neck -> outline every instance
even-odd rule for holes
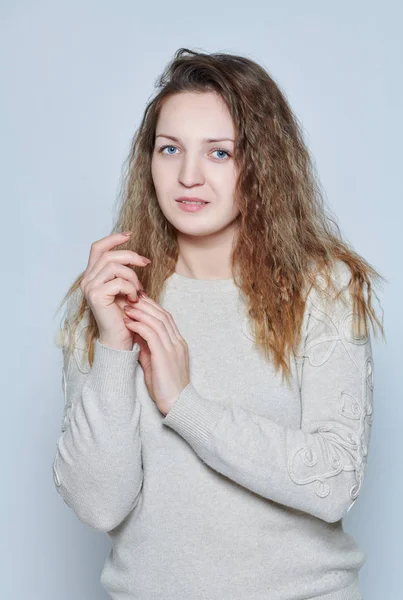
[[[177,238],[179,249],[179,256],[176,265],[175,272],[185,277],[202,280],[225,280],[233,277],[231,262],[231,256],[235,239],[235,229],[232,223],[231,226],[222,231],[205,236],[195,236],[184,234],[178,231]]]

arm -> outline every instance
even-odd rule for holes
[[[370,338],[351,338],[352,299],[347,289],[343,286],[342,297],[330,302],[312,292],[308,297],[303,327],[305,338],[301,384],[301,398],[302,418],[299,430],[286,427],[237,406],[224,406],[199,394],[190,382],[181,393],[163,421],[183,437],[206,464],[222,474],[262,496],[289,507],[303,511],[330,523],[335,522],[344,517],[355,501],[362,487],[370,438],[372,418],[373,363]]]
[[[67,353],[67,341],[63,346],[62,384],[64,392],[65,402],[61,434],[58,440],[53,466],[54,481],[58,492],[82,522],[100,531],[109,531],[117,526],[135,506],[138,500],[143,480],[140,436],[139,432],[140,404],[136,399],[135,382],[135,372],[138,361],[139,346],[135,344],[131,352],[108,347],[95,340],[94,361],[91,368],[88,363],[84,342],[86,319],[84,318],[77,328],[74,354]]]

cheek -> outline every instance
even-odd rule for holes
[[[234,169],[228,166],[228,168],[217,171],[211,174],[210,180],[213,184],[220,192],[223,196],[227,198],[232,197],[235,190],[237,175]]]
[[[151,168],[152,177],[155,189],[158,195],[160,195],[163,191],[165,186],[164,185],[164,178],[159,167],[156,163],[152,163]]]
[[[154,181],[155,182],[158,177],[158,168],[155,160],[154,157],[153,157],[151,161],[151,174]]]
[[[151,161],[151,172],[154,183],[155,188],[160,191],[164,190],[169,189],[170,183],[174,177],[174,173],[173,169],[169,167],[166,163],[164,163],[160,160],[156,159]]]

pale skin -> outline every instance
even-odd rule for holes
[[[179,250],[176,272],[187,277],[198,279],[230,279],[232,275],[230,267],[230,255],[236,229],[235,220],[239,212],[234,205],[233,196],[237,173],[233,159],[235,132],[231,117],[221,98],[211,92],[202,94],[188,93],[175,95],[168,99],[162,108],[157,124],[155,142],[151,165],[152,175],[158,201],[165,216],[176,228]],[[170,411],[179,395],[190,382],[188,345],[178,329],[172,315],[155,301],[143,295],[133,307],[133,299],[141,285],[132,269],[127,269],[131,274],[131,294],[126,284],[123,292],[130,303],[123,306],[122,322],[133,334],[132,340],[140,345],[139,361],[143,369],[146,386],[151,397],[164,416]],[[181,210],[174,199],[180,196],[195,196],[209,201],[209,205],[198,213],[188,213]],[[123,241],[111,243],[108,236],[102,240],[107,254],[113,254],[117,261],[138,264],[138,255],[132,251],[111,252],[107,251]],[[113,342],[114,347],[128,350],[127,345],[122,346]],[[108,337],[100,338],[100,342],[108,346]],[[205,142],[206,138],[220,139],[218,142]],[[130,273],[120,271],[123,278]]]
[[[196,279],[231,279],[230,254],[236,227],[234,221],[239,213],[234,204],[234,189],[238,173],[234,162],[235,130],[231,116],[221,97],[213,92],[200,94],[192,93],[178,94],[169,98],[162,107],[156,127],[155,147],[152,158],[151,171],[159,205],[166,218],[176,229],[179,248],[179,256],[176,267],[176,273]],[[201,211],[196,213],[187,213],[181,210],[174,199],[180,196],[196,196],[211,203]],[[204,142],[205,138],[223,140],[218,142]],[[169,146],[160,153],[161,146]]]
[[[151,397],[164,416],[169,412],[178,396],[190,381],[188,345],[180,333],[171,314],[150,298],[144,295],[138,301],[135,308],[125,304],[124,310],[129,317],[126,323],[127,327],[138,334],[136,340],[140,346],[139,361],[143,369],[146,386]]]
[[[189,361],[187,344],[179,332],[171,315],[157,303],[148,298],[141,297],[142,285],[134,271],[125,265],[131,264],[146,267],[148,259],[130,250],[115,250],[116,247],[127,241],[128,237],[121,233],[116,233],[96,241],[92,244],[88,263],[80,287],[96,319],[99,331],[99,343],[114,349],[132,351],[133,341],[137,341],[140,346],[139,361],[143,369],[145,382],[151,397],[164,415],[170,410],[175,399],[189,382]],[[124,297],[128,302],[132,297],[137,306],[125,305]],[[125,311],[130,317],[125,317]]]

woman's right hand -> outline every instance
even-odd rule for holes
[[[143,287],[135,272],[125,265],[130,264],[138,266],[146,266],[151,261],[135,252],[128,250],[114,251],[113,248],[127,242],[130,236],[119,233],[114,233],[92,243],[87,267],[80,285],[81,290],[87,301],[95,317],[99,331],[99,342],[106,346],[123,350],[132,350],[134,337],[133,332],[129,330],[123,320],[126,316],[123,307],[128,301],[135,302],[137,298],[137,294]]]

